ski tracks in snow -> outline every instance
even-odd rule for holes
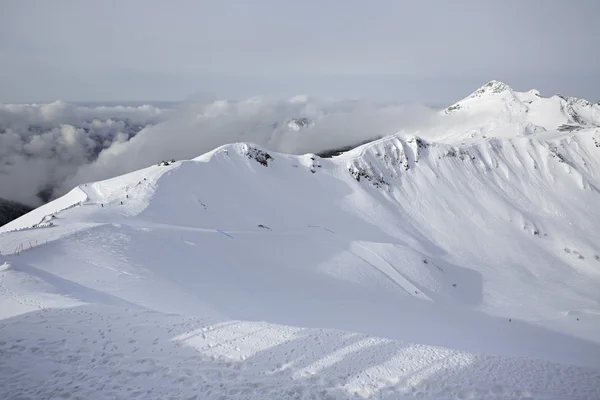
[[[349,241],[350,247],[352,254],[378,271],[387,279],[407,293],[420,299],[430,301],[432,300],[417,287],[413,284],[392,265],[388,262],[375,251],[366,246],[365,242],[355,241],[338,234],[334,231],[325,227],[314,225],[308,225],[309,228],[321,229],[326,231],[340,239]],[[330,235],[331,238],[335,237]]]
[[[396,285],[412,296],[425,300],[431,301],[432,300],[414,285],[395,268],[378,254],[359,242],[352,242],[352,250],[355,255],[378,270]]]

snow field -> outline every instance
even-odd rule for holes
[[[279,154],[245,143],[223,146],[193,160],[155,166],[101,182],[83,184],[68,195],[12,222],[0,237],[0,398],[50,398],[345,399],[350,398],[419,399],[600,399],[600,229],[600,169],[593,107],[576,100],[542,99],[534,91],[523,94],[494,83],[489,88],[461,102],[435,134],[390,136],[331,159]],[[575,131],[558,131],[556,124],[580,124]]]

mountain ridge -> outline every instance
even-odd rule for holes
[[[484,115],[441,116],[439,125],[417,132],[399,132],[329,158],[278,153],[249,142],[227,144],[192,159],[157,164],[118,177],[79,185],[66,195],[0,228],[0,321],[7,329],[5,347],[22,346],[0,360],[0,395],[71,392],[97,393],[106,378],[116,399],[143,386],[151,397],[202,395],[207,398],[349,398],[508,398],[591,399],[600,396],[600,305],[597,288],[600,283],[600,210],[600,130],[592,126],[566,132],[552,126],[566,118],[562,113],[542,126],[524,118],[518,103],[507,109],[503,96],[510,90],[498,84],[489,86],[489,97],[502,99],[470,109]],[[79,380],[66,371],[64,379],[44,387],[39,381],[60,373],[63,358],[80,360]]]
[[[539,103],[539,108],[559,107],[560,112],[565,118],[561,125],[573,124],[583,126],[600,126],[600,107],[586,100],[572,97],[567,97],[557,94],[549,98],[543,98],[538,90],[532,89],[526,92],[517,92],[505,83],[493,80],[487,83],[468,96],[445,109],[442,113],[448,115],[478,107],[487,106],[496,110],[506,110],[513,118],[517,115],[521,119],[527,119],[523,114],[539,111],[535,108]],[[560,126],[548,126],[544,129],[558,129]],[[484,104],[491,101],[491,105]]]

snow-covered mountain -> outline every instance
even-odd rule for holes
[[[250,143],[228,144],[194,159],[153,166],[104,181],[88,183],[0,228],[0,351],[0,397],[163,398],[387,398],[600,399],[600,148],[599,107],[555,96],[545,100],[534,92],[520,93],[494,81],[441,113],[439,126],[422,131],[388,136],[327,160],[311,154],[296,156],[272,152]]]
[[[437,139],[462,140],[473,138],[485,138],[491,136],[511,138],[517,136],[526,136],[547,131],[571,131],[600,127],[600,105],[572,97],[567,98],[559,94],[553,96],[549,98],[542,97],[539,91],[517,92],[504,83],[496,81],[491,81],[475,91],[471,95],[443,110],[442,114],[448,116],[447,122],[452,128],[445,133],[450,137]]]

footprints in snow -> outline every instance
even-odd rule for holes
[[[586,258],[583,254],[576,250],[571,249],[567,247],[563,249],[565,253],[571,255],[579,260],[585,260]],[[594,254],[593,259],[596,261],[600,262],[600,255],[596,254]]]
[[[522,229],[528,231],[533,235],[539,237],[548,237],[548,233],[543,232],[534,224],[524,221],[522,224]],[[586,256],[580,252],[576,250],[572,249],[568,247],[564,247],[564,252],[573,256],[579,260],[585,260]],[[594,254],[593,257],[594,260],[600,262],[600,254]]]
[[[459,354],[436,354],[436,350],[408,346],[387,340],[334,331],[319,331],[235,321],[216,323],[210,320],[161,314],[154,312],[89,306],[66,309],[41,310],[0,325],[0,398],[94,398],[99,392],[104,397],[118,399],[266,399],[345,399],[355,396],[394,399],[405,396],[419,398],[525,398],[566,387],[578,387],[593,399],[592,381],[598,376],[581,369],[557,370],[554,364],[542,364],[532,360],[510,361],[484,356],[466,356],[467,362],[474,361],[478,368],[463,371],[454,364],[464,362]],[[440,369],[447,371],[440,375],[433,374]],[[541,378],[551,376],[551,382]]]
[[[0,270],[0,298],[4,298],[9,299],[18,304],[27,308],[35,310],[36,309],[44,309],[45,307],[43,303],[27,295],[17,293],[9,288],[6,284],[6,277],[8,268],[4,270]]]

